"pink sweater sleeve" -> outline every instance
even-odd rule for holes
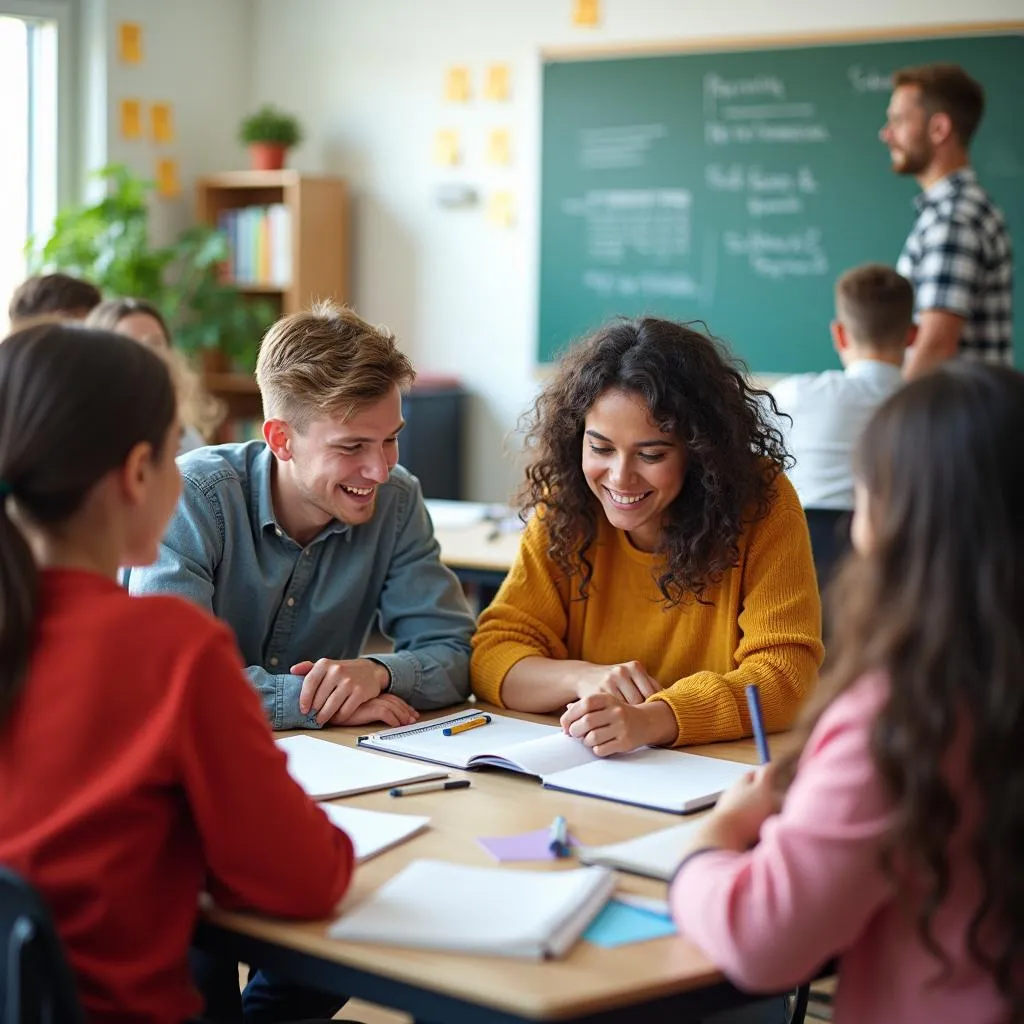
[[[754,991],[780,991],[805,981],[819,966],[852,945],[881,906],[891,898],[891,886],[878,864],[879,845],[892,823],[892,809],[870,757],[869,743],[871,724],[886,695],[886,684],[877,676],[863,679],[838,698],[820,719],[808,743],[781,812],[763,824],[759,844],[748,852],[713,851],[697,856],[680,870],[670,890],[670,904],[680,932],[697,944],[737,986]]]

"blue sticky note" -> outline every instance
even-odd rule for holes
[[[583,939],[604,948],[613,948],[623,945],[651,940],[676,934],[676,928],[673,922],[667,917],[631,906],[612,899],[584,932]]]

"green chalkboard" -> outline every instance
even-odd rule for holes
[[[837,366],[828,335],[834,280],[845,269],[867,260],[895,264],[914,217],[915,181],[895,175],[878,136],[890,94],[889,76],[898,67],[939,60],[959,63],[985,85],[986,117],[971,149],[979,179],[1003,209],[1019,247],[1024,241],[1024,35],[1004,34],[797,46],[720,52],[690,52],[593,60],[547,60],[544,65],[540,235],[539,362],[549,362],[566,346],[613,315],[653,315],[703,321],[757,372],[795,372]],[[1024,306],[1024,273],[1016,274],[1016,323]]]

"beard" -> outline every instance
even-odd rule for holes
[[[926,142],[921,142],[908,149],[894,148],[890,150],[892,157],[892,169],[896,174],[914,176],[918,175],[925,171],[931,163],[933,156],[931,149]]]

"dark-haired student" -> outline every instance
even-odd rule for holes
[[[743,687],[759,683],[768,729],[786,729],[810,690],[822,657],[820,605],[804,511],[783,472],[787,458],[781,437],[762,410],[772,399],[749,386],[739,369],[712,339],[684,325],[657,319],[613,322],[569,352],[534,406],[528,443],[532,451],[524,507],[538,509],[525,531],[517,559],[491,607],[481,615],[470,668],[474,691],[484,700],[522,711],[561,713],[562,727],[603,757],[647,745],[683,745],[738,738],[752,734]]]
[[[173,386],[165,365],[154,353],[131,339],[107,332],[47,323],[13,334],[0,344],[0,861],[28,879],[47,901],[70,961],[89,1021],[177,1024],[197,1014],[202,1004],[190,984],[187,953],[204,887],[221,905],[298,918],[324,918],[345,893],[353,871],[353,845],[291,781],[228,628],[183,599],[165,596],[133,598],[115,582],[119,566],[152,562],[182,487],[174,456],[180,431]]]
[[[9,304],[8,312],[12,331],[42,316],[78,321],[83,320],[102,300],[101,290],[87,281],[61,272],[32,276],[20,284],[13,294]]]
[[[855,550],[830,588],[834,627],[828,670],[800,728],[804,744],[777,772],[758,771],[726,793],[695,835],[670,891],[676,923],[735,983],[751,991],[778,989],[808,978],[824,961],[840,958],[833,1018],[838,1024],[932,1024],[939,1021],[1002,1024],[1024,1021],[1024,689],[1021,684],[1024,606],[1024,376],[1010,369],[960,360],[910,383],[881,407],[860,441],[856,459],[857,493],[852,536]]]

